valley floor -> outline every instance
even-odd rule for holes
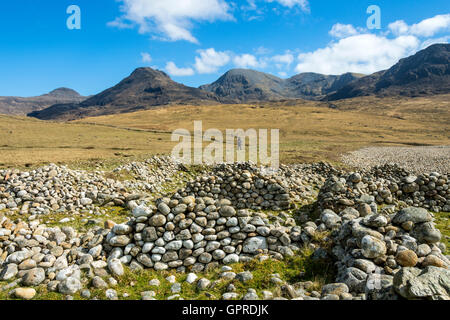
[[[323,160],[342,165],[341,155],[364,147],[375,146],[433,146],[450,145],[450,113],[449,108],[450,94],[424,98],[383,98],[365,97],[335,102],[337,109],[330,109],[327,103],[307,101],[297,101],[243,105],[191,106],[174,106],[132,113],[90,118],[68,123],[60,122],[48,122],[22,117],[0,116],[0,167],[33,167],[48,163],[64,163],[79,167],[95,167],[99,162],[114,164],[125,162],[131,159],[142,159],[155,154],[169,154],[175,144],[171,139],[171,134],[175,129],[184,128],[192,132],[194,120],[202,120],[204,131],[211,128],[217,128],[223,132],[227,129],[280,129],[280,158],[283,163],[315,162]]]

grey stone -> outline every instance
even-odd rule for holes
[[[253,274],[249,271],[246,271],[239,273],[236,275],[236,279],[237,279],[242,282],[247,282],[253,279]]]
[[[367,275],[366,273],[361,270],[351,267],[350,268],[346,268],[343,273],[340,274],[337,279],[338,281],[346,284],[351,292],[363,292],[366,283]]]
[[[105,294],[107,299],[110,300],[118,300],[118,296],[116,290],[112,289],[107,289],[109,290],[106,290]]]
[[[420,299],[443,300],[450,300],[450,270],[431,266],[430,266],[422,270],[415,268],[403,268],[394,275],[394,285],[395,291],[405,298],[410,299]]]
[[[8,264],[3,268],[1,273],[0,274],[0,279],[3,280],[8,280],[12,279],[17,275],[18,271],[18,267],[16,264],[10,263],[12,264]]]
[[[203,279],[199,279],[197,283],[197,288],[202,291],[206,290],[210,286],[211,282],[207,279],[205,278],[201,278]]]
[[[376,258],[382,256],[386,254],[386,246],[384,242],[384,241],[378,239],[372,236],[368,235],[367,235],[362,238],[361,245],[362,252],[365,257],[370,258]]]
[[[31,269],[26,272],[22,279],[22,284],[26,286],[36,286],[42,283],[45,279],[45,272],[43,268],[33,268],[35,269]]]
[[[108,286],[108,285],[101,277],[97,276],[96,276],[92,279],[92,286],[95,288],[100,289],[107,288]]]
[[[322,295],[332,294],[339,295],[342,293],[349,293],[349,289],[347,285],[344,283],[330,283],[332,284],[327,284],[323,286],[322,291]]]
[[[122,264],[120,260],[118,259],[111,259],[109,260],[108,261],[108,268],[113,275],[118,276],[122,276],[124,273],[124,269]]]
[[[110,245],[116,247],[124,247],[130,243],[131,242],[130,238],[125,235],[118,235],[120,236],[115,236],[110,239],[109,242]]]
[[[416,224],[411,233],[413,237],[414,237],[421,243],[427,243],[431,244],[436,243],[440,241],[442,237],[441,232],[437,229],[435,227],[432,222],[425,222],[427,223]]]
[[[195,282],[197,278],[197,275],[193,273],[189,273],[187,276],[186,281],[187,283],[191,284]]]
[[[80,281],[77,279],[73,277],[68,277],[68,278],[60,282],[58,286],[58,291],[63,294],[74,294],[80,290],[82,289],[82,285]]]
[[[160,227],[165,225],[167,220],[165,216],[160,214],[159,214],[152,216],[149,220],[149,224],[152,226],[156,227]]]
[[[244,243],[243,248],[243,252],[253,254],[258,253],[259,250],[263,250],[268,248],[267,241],[265,237],[258,236],[256,237],[248,238]]]
[[[342,221],[341,217],[339,217],[336,213],[331,210],[327,209],[326,209],[322,212],[321,216],[321,219],[324,224],[325,224],[327,228],[331,229],[338,226]]]
[[[220,208],[219,212],[221,216],[226,217],[231,217],[236,215],[236,212],[234,208],[230,206],[224,206]]]
[[[409,207],[401,210],[397,213],[393,219],[393,223],[400,225],[408,221],[412,221],[414,223],[419,223],[428,222],[432,221],[432,217],[431,215],[426,209],[422,208],[413,207]]]

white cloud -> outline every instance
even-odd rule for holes
[[[291,65],[294,60],[294,58],[293,54],[289,53],[286,53],[282,55],[276,55],[271,58],[274,62],[281,64],[286,64],[287,66]]]
[[[304,11],[309,11],[309,4],[308,0],[266,0],[266,2],[276,2],[282,5],[287,7],[292,8],[295,6],[300,6],[300,8]]]
[[[421,45],[421,50],[426,48],[434,44],[438,44],[447,43],[450,41],[450,36],[443,36],[445,37],[435,38],[431,38],[424,41]]]
[[[197,50],[200,56],[195,58],[195,68],[198,73],[202,74],[213,73],[217,72],[219,68],[225,65],[230,62],[230,57],[228,53],[224,52],[217,52],[214,48],[210,48],[205,50]]]
[[[398,20],[388,25],[389,30],[395,35],[403,35],[407,34],[409,30],[409,26],[402,20]]]
[[[437,15],[431,18],[422,21],[416,24],[409,26],[405,21],[401,20],[396,21],[388,25],[388,27],[394,35],[413,35],[421,37],[430,37],[440,32],[446,31],[450,30],[450,14],[446,14],[444,15]]]
[[[359,33],[354,26],[350,24],[346,25],[338,23],[334,25],[333,25],[332,29],[329,32],[330,35],[337,38],[344,38],[346,37],[355,35]]]
[[[395,21],[388,26],[390,32],[373,34],[361,28],[356,28],[352,25],[336,24],[330,30],[329,34],[337,38],[325,47],[311,52],[302,53],[298,56],[299,64],[295,67],[296,72],[314,72],[328,74],[341,74],[347,72],[355,72],[368,74],[389,68],[403,58],[414,54],[418,51],[436,43],[446,43],[450,40],[450,36],[446,35],[436,38],[430,38],[439,33],[450,29],[450,14],[434,16],[411,26],[401,20]]]
[[[142,52],[141,55],[143,64],[144,63],[150,63],[152,60],[152,58],[150,54],[145,52]]]
[[[117,0],[122,3],[121,11],[125,14],[107,25],[118,27],[127,27],[130,23],[139,26],[139,32],[156,34],[166,40],[175,41],[180,40],[184,40],[197,43],[197,39],[191,34],[192,25],[194,21],[207,21],[212,22],[218,20],[227,20],[232,18],[229,12],[230,7],[225,0],[127,0]]]
[[[241,54],[243,55],[238,55],[234,57],[233,61],[236,66],[240,68],[261,68],[265,66],[265,63],[262,61],[257,59],[254,55],[248,54]]]
[[[167,63],[165,69],[170,75],[175,76],[191,76],[195,74],[194,70],[191,68],[178,68],[175,64],[175,63],[171,61]]]
[[[260,55],[265,55],[270,54],[272,50],[263,46],[258,47],[255,51],[255,54]]]
[[[296,68],[296,72],[314,72],[326,74],[340,74],[348,72],[355,72],[368,74],[389,68],[401,59],[414,53],[419,49],[420,42],[415,36],[402,36],[392,39],[372,34],[361,34],[342,39],[337,42],[333,42],[328,46],[309,53],[303,53],[298,56],[299,63]]]
[[[121,29],[132,29],[133,27],[133,25],[128,23],[126,23],[120,18],[116,18],[115,20],[107,23],[107,25],[111,27],[115,27]]]

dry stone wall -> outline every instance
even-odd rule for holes
[[[319,194],[319,203],[322,208],[326,208],[340,210],[346,207],[357,205],[365,202],[368,197],[372,199],[378,204],[393,204],[396,202],[401,201],[410,206],[422,207],[435,212],[450,212],[450,195],[449,174],[441,174],[436,172],[428,174],[423,174],[416,176],[409,174],[407,171],[396,166],[386,165],[382,167],[376,167],[369,171],[346,173],[336,176],[332,176],[326,181]]]
[[[374,168],[368,171],[348,173],[337,170],[326,164],[283,166],[277,174],[270,173],[249,163],[227,164],[211,167],[208,174],[202,174],[179,190],[154,201],[129,189],[149,190],[147,184],[161,185],[181,168],[175,163],[161,164],[161,170],[151,168],[152,161],[119,166],[118,171],[126,170],[143,178],[124,182],[104,178],[101,172],[86,173],[52,165],[27,172],[0,170],[0,280],[8,282],[3,291],[19,285],[30,287],[46,284],[48,290],[70,295],[80,291],[89,284],[102,289],[108,276],[109,285],[114,284],[114,277],[124,274],[124,264],[134,270],[149,268],[158,270],[175,269],[179,272],[199,272],[219,266],[248,261],[257,257],[280,259],[295,255],[303,245],[315,250],[313,259],[330,259],[337,268],[336,283],[328,284],[322,290],[321,299],[450,299],[450,263],[442,240],[443,236],[435,226],[432,211],[449,211],[448,174],[435,173],[412,176],[405,170],[389,166]],[[121,225],[108,220],[103,227],[94,227],[83,234],[70,227],[50,227],[40,223],[40,214],[66,210],[99,212],[97,206],[103,203],[119,204],[129,207],[130,219]],[[309,201],[316,196],[318,187],[318,219],[306,213],[293,217],[288,210],[296,208],[297,202]],[[284,285],[291,298],[313,298]],[[325,239],[330,246],[321,248],[316,239],[325,232],[330,235]],[[7,218],[9,214],[28,213],[27,220]],[[30,295],[29,289],[18,291],[17,295]],[[238,277],[231,272],[223,277]],[[106,294],[114,298],[113,290]]]
[[[263,253],[279,259],[286,255],[293,255],[299,248],[300,228],[278,226],[270,223],[265,214],[261,213],[253,213],[246,209],[235,209],[227,199],[216,200],[208,197],[181,196],[178,194],[171,198],[158,199],[156,206],[140,205],[135,204],[132,210],[133,217],[128,224],[114,226],[106,236],[106,240],[110,250],[110,255],[133,268],[154,268],[158,270],[164,270],[170,268],[176,268],[180,271],[184,271],[188,268],[198,272],[219,265],[247,261],[259,254]]]

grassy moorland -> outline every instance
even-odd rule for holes
[[[96,126],[84,124],[47,122],[29,118],[0,115],[0,168],[33,166],[52,162],[74,164],[89,162],[92,166],[97,161],[106,159],[115,160],[148,153],[170,153],[171,147],[164,142],[170,139],[170,135],[114,128],[103,126]]]
[[[450,145],[450,115],[448,102],[450,95],[442,95],[429,98],[383,98],[365,97],[335,102],[337,109],[330,108],[326,102],[294,101],[240,105],[186,106],[173,106],[132,113],[83,119],[73,122],[46,122],[24,117],[0,116],[0,168],[34,166],[52,162],[79,165],[87,164],[91,166],[100,161],[114,163],[161,153],[170,153],[175,143],[170,141],[173,129],[184,128],[192,132],[194,120],[203,120],[203,130],[217,128],[223,132],[227,129],[280,129],[280,156],[282,162],[308,162],[322,160],[338,163],[340,154],[366,146],[393,145]]]
[[[331,109],[327,103],[306,101],[271,103],[265,103],[250,105],[181,106],[176,106],[126,114],[83,119],[76,122],[117,127],[138,129],[152,132],[169,133],[178,128],[186,128],[192,132],[194,120],[203,120],[203,129],[216,128],[223,132],[227,129],[241,129],[255,128],[280,129],[280,157],[283,162],[298,162],[323,160],[338,161],[339,154],[365,146],[390,145],[449,145],[450,139],[448,128],[450,124],[449,95],[444,95],[431,98],[380,99],[372,97],[367,97],[340,101],[336,103],[337,109]]]

